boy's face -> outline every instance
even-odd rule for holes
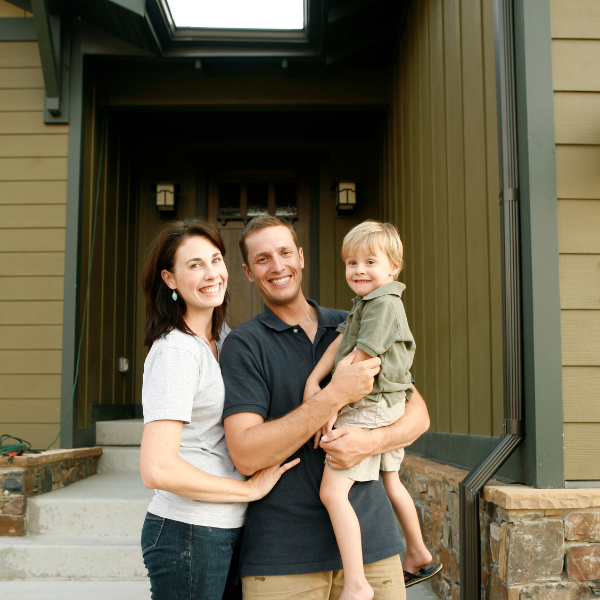
[[[365,248],[359,248],[355,254],[347,256],[345,261],[346,265],[346,279],[351,289],[358,295],[363,297],[384,285],[393,281],[400,270],[400,267],[392,265],[387,255],[379,249],[374,253],[370,252]]]

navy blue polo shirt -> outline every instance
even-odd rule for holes
[[[337,337],[336,328],[348,316],[346,311],[325,309],[308,300],[318,311],[318,328],[313,344],[299,325],[288,325],[265,306],[262,312],[230,333],[225,340],[219,358],[225,384],[224,418],[236,413],[249,412],[260,414],[265,420],[283,417],[302,403],[306,380],[329,345]],[[319,448],[314,450],[312,438],[286,460],[299,457],[301,462],[285,474],[266,497],[250,504],[241,549],[241,576],[261,576],[311,573],[341,569],[342,563],[328,514],[318,495],[324,467],[325,453]],[[392,509],[381,480],[355,483],[350,491],[349,497],[361,525],[364,564],[389,558],[404,550],[395,522]]]

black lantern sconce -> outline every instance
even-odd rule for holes
[[[346,182],[335,182],[332,186],[332,191],[335,190],[336,194],[336,206],[339,215],[353,215],[356,205],[356,182],[344,181]]]
[[[175,200],[176,184],[164,182],[156,184],[156,206],[159,211],[175,211]]]

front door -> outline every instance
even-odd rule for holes
[[[253,217],[266,214],[279,216],[292,222],[297,233],[299,244],[304,249],[305,264],[302,288],[305,296],[309,297],[310,254],[309,249],[310,196],[308,171],[288,169],[229,169],[211,171],[208,179],[207,219],[219,229],[227,250],[226,261],[229,273],[228,288],[230,299],[227,322],[233,328],[251,318],[263,309],[262,299],[255,286],[249,282],[242,268],[242,259],[238,244],[243,227]]]

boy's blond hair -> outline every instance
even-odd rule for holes
[[[403,265],[403,246],[397,230],[391,223],[383,223],[372,220],[367,220],[351,229],[343,240],[341,253],[344,261],[361,249],[371,253],[376,253],[378,250],[387,255],[391,265],[402,269]]]

